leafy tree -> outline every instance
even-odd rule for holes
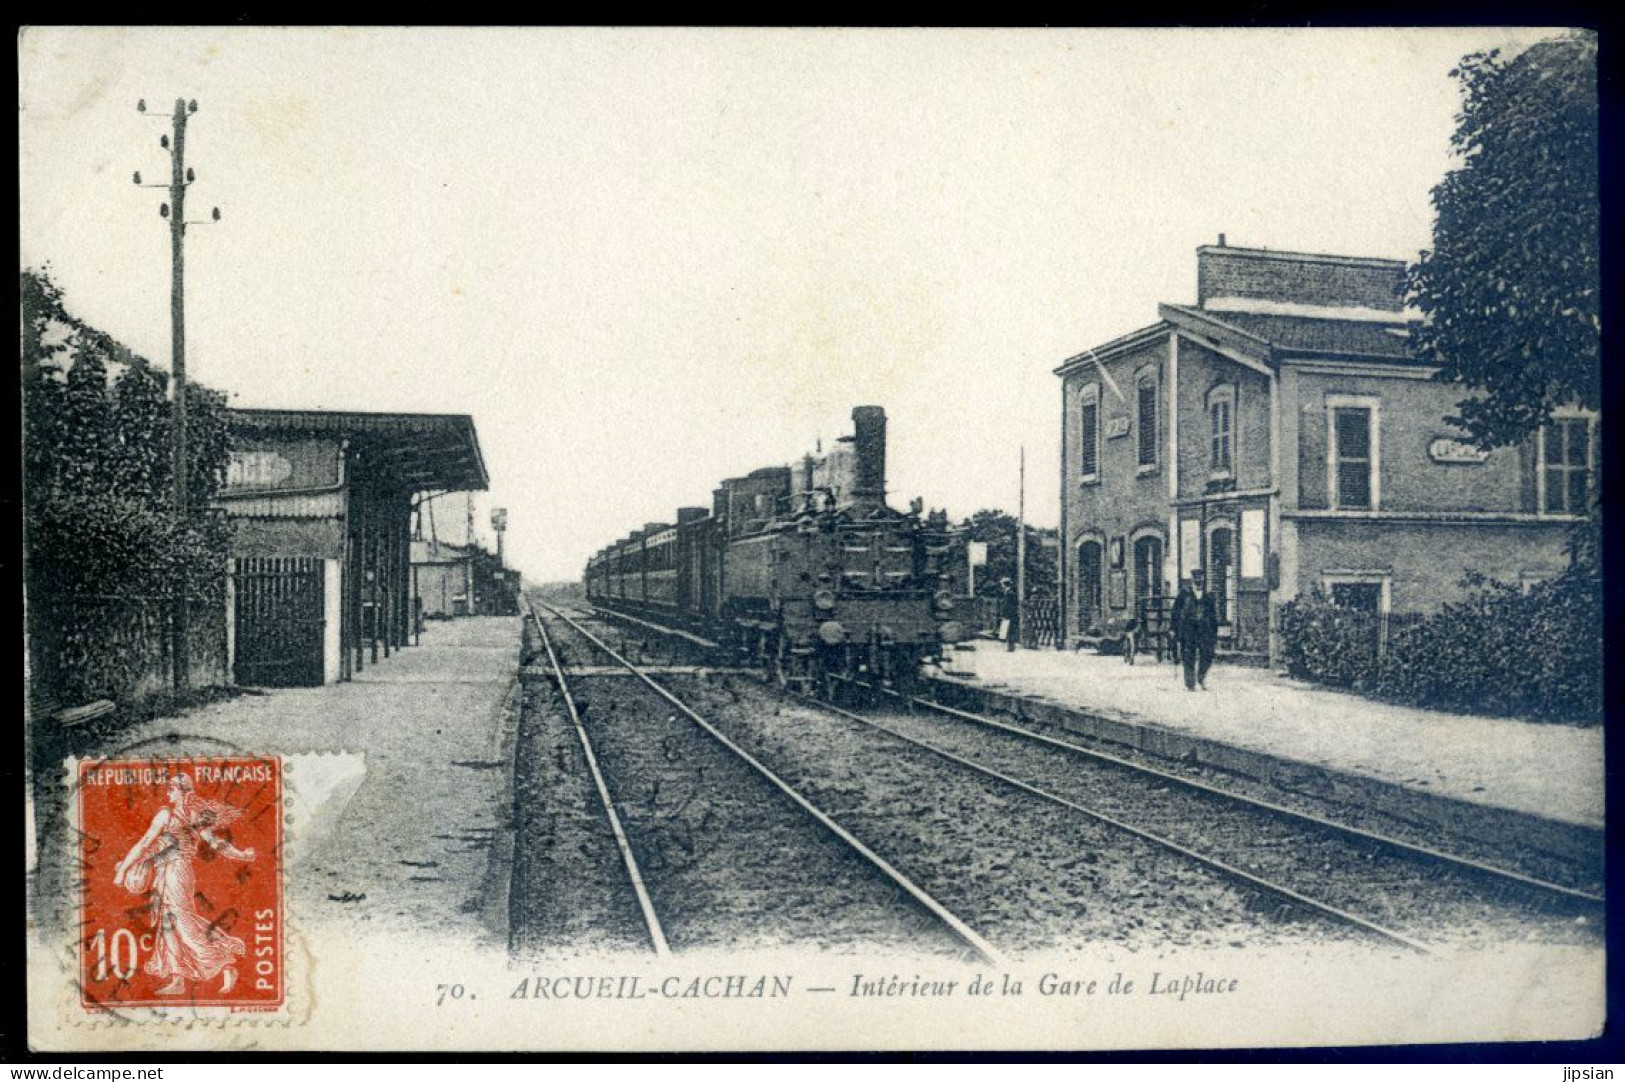
[[[1483,448],[1517,444],[1530,436],[1555,407],[1578,403],[1595,409],[1600,403],[1600,342],[1598,116],[1595,35],[1579,32],[1538,44],[1509,59],[1495,51],[1470,55],[1451,73],[1460,82],[1464,101],[1451,144],[1462,163],[1434,189],[1434,247],[1408,270],[1408,296],[1425,318],[1413,338],[1419,355],[1440,366],[1439,378],[1459,382],[1481,393],[1459,403],[1460,416],[1453,419]]]
[[[976,596],[990,596],[996,593],[999,582],[1004,577],[1016,582],[1016,540],[1018,523],[1016,517],[997,509],[982,509],[960,525],[965,540],[985,542],[987,546],[987,565],[976,570]],[[1054,596],[1057,582],[1056,550],[1053,546],[1054,531],[1045,531],[1028,525],[1026,541],[1026,588],[1029,597]]]

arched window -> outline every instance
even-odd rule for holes
[[[1160,600],[1164,594],[1163,573],[1163,542],[1161,537],[1154,534],[1149,534],[1136,539],[1133,546],[1133,557],[1136,609],[1136,617],[1147,607],[1147,603]]]
[[[1100,541],[1091,539],[1082,542],[1078,548],[1077,569],[1078,627],[1086,631],[1098,625],[1102,611],[1102,592],[1103,550]]]
[[[1215,387],[1208,393],[1208,405],[1210,440],[1210,474],[1217,476],[1227,476],[1232,474],[1234,469],[1234,457],[1233,436],[1236,395],[1234,386],[1226,384]]]
[[[1079,405],[1079,464],[1080,480],[1087,482],[1097,481],[1099,477],[1100,455],[1100,397],[1098,384],[1089,384],[1081,389]]]

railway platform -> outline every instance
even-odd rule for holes
[[[418,646],[402,649],[344,683],[241,695],[182,715],[155,719],[123,731],[98,754],[219,755],[225,747],[236,753],[296,756],[288,783],[299,792],[302,820],[290,828],[286,884],[292,911],[303,914],[305,933],[324,942],[345,938],[345,928],[435,927],[443,936],[477,944],[500,945],[505,935],[506,875],[491,871],[506,865],[508,791],[520,646],[520,619],[516,616],[468,618],[427,624]]]
[[[1163,758],[1205,765],[1325,802],[1376,807],[1398,817],[1482,837],[1487,843],[1510,847],[1536,847],[1586,860],[1601,856],[1605,770],[1602,730],[1431,711],[1378,702],[1288,679],[1266,669],[1220,665],[1210,673],[1207,691],[1186,691],[1179,667],[1143,657],[1132,667],[1117,657],[1054,650],[1008,650],[998,642],[977,642],[930,678],[928,688],[944,702],[1058,727],[1105,746],[1125,747]]]

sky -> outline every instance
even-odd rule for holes
[[[889,414],[889,497],[898,508],[917,496],[960,519],[985,506],[1015,511],[1024,448],[1028,521],[1050,527],[1058,520],[1060,362],[1084,349],[1156,321],[1156,303],[1195,301],[1195,249],[1224,233],[1232,245],[1413,259],[1430,242],[1430,191],[1448,170],[1458,91],[1448,72],[1464,54],[1550,37],[1541,30],[920,30],[40,29],[20,37],[21,266],[48,266],[73,312],[165,367],[169,358],[169,244],[160,191],[132,183],[168,177],[164,119],[177,96],[200,103],[188,129],[189,219],[220,206],[222,222],[187,232],[188,376],[230,393],[234,406],[471,413],[492,480],[476,510],[509,509],[508,558],[532,580],[574,579],[593,550],[686,504],[707,504],[718,480],[791,460],[847,431],[853,405],[882,404]]]

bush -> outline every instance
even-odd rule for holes
[[[1436,709],[1598,725],[1602,716],[1601,580],[1584,564],[1524,594],[1519,588],[1472,575],[1463,583],[1468,595],[1433,614],[1380,616],[1338,607],[1316,593],[1282,605],[1278,621],[1286,667],[1293,676],[1410,705]]]

